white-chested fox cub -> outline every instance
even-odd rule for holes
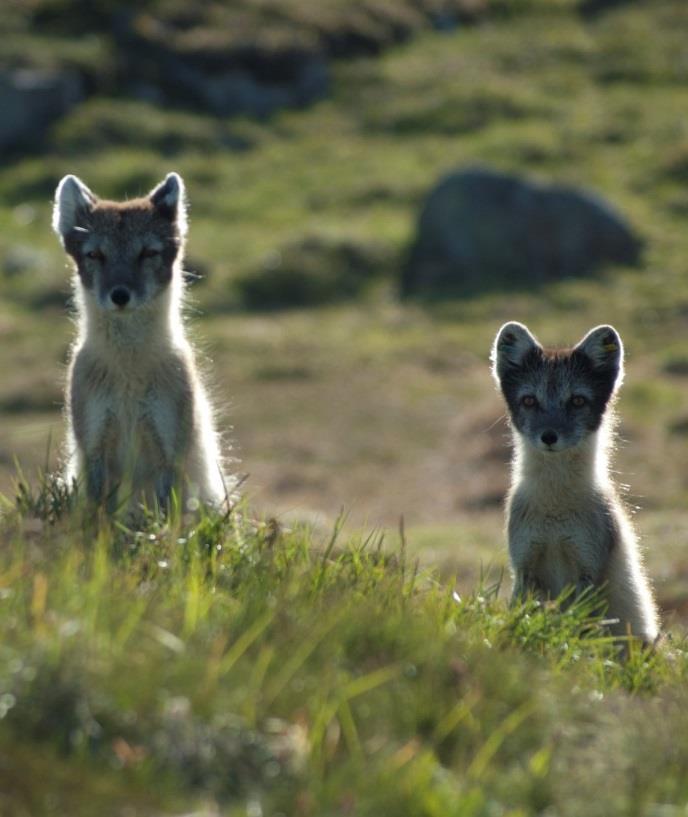
[[[607,616],[619,622],[612,625],[613,632],[624,635],[629,631],[649,643],[658,636],[658,616],[649,583],[644,573],[633,529],[610,477],[608,458],[613,422],[612,402],[623,377],[623,345],[617,332],[610,326],[600,326],[590,331],[572,350],[545,350],[524,325],[512,321],[500,328],[492,352],[493,372],[508,406],[514,438],[513,479],[507,502],[507,527],[515,600],[530,592],[541,598],[556,598],[565,588],[573,586],[578,594],[591,587],[602,587],[607,603]]]
[[[78,336],[72,349],[66,392],[68,427],[66,478],[84,483],[88,497],[112,509],[144,500],[166,506],[174,487],[181,495],[219,506],[227,498],[218,439],[209,402],[196,370],[193,352],[184,332],[181,309],[184,282],[181,268],[186,228],[183,179],[173,172],[146,197],[121,203],[99,200],[78,178],[68,175],[58,185],[52,223],[75,266],[74,284],[78,314]]]

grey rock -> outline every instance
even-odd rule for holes
[[[305,106],[328,95],[330,80],[327,56],[316,45],[272,45],[249,39],[242,44],[182,49],[165,30],[138,31],[129,19],[121,19],[116,31],[120,61],[120,77],[133,93],[154,87],[166,104],[181,104],[201,108],[219,116],[246,115],[264,117],[282,108]]]
[[[65,113],[83,98],[84,92],[82,78],[77,73],[69,70],[59,71],[50,71],[31,69],[0,71],[0,151],[40,141],[47,126],[53,121]]]
[[[428,195],[421,212],[417,234],[402,274],[401,288],[404,295],[443,293],[467,294],[497,287],[526,288],[569,277],[588,275],[604,264],[637,264],[643,244],[622,216],[598,196],[587,191],[556,185],[544,185],[487,169],[472,168],[455,172],[444,178]]]
[[[638,1],[636,0],[582,0],[579,4],[579,9],[583,16],[590,17],[594,17],[616,9],[622,6],[629,5]]]
[[[267,116],[276,110],[288,107],[300,107],[326,95],[328,84],[328,75],[325,61],[315,61],[304,63],[294,77],[285,82],[273,81],[262,82],[246,70],[239,68],[221,74],[209,75],[194,72],[188,85],[204,102],[208,109],[219,115],[245,114],[261,117]]]

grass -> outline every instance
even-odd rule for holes
[[[654,713],[671,711],[676,735],[685,727],[688,654],[679,641],[653,654],[634,645],[625,663],[592,613],[594,599],[561,611],[532,603],[510,610],[496,596],[497,587],[482,583],[461,599],[451,579],[444,581],[409,558],[405,540],[385,542],[382,534],[343,536],[339,524],[325,540],[303,526],[290,530],[240,514],[232,518],[150,519],[137,530],[94,523],[47,482],[39,489],[23,488],[19,502],[6,504],[0,560],[0,746],[4,747],[0,789],[15,814],[171,814],[196,808],[229,815],[275,814],[526,815],[550,810],[559,814],[651,814],[653,806],[688,803],[688,754],[679,740],[667,758]],[[589,811],[589,788],[575,790],[580,779],[593,786],[595,805]]]
[[[688,303],[685,175],[687,149],[681,114],[688,102],[683,34],[688,13],[679,0],[656,0],[584,19],[572,3],[504,3],[479,26],[421,35],[379,55],[334,63],[330,96],[307,110],[281,112],[265,121],[225,120],[118,95],[107,84],[48,131],[43,151],[12,156],[0,167],[0,490],[11,494],[17,456],[29,479],[18,500],[5,503],[0,537],[0,813],[109,815],[373,816],[682,815],[688,804],[685,623],[688,616],[688,561],[685,555],[688,380],[684,338]],[[76,172],[101,195],[115,197],[143,193],[173,168],[184,174],[191,201],[189,266],[205,276],[193,288],[190,315],[244,472],[248,507],[236,519],[151,519],[138,530],[100,526],[41,486],[35,470],[55,467],[62,433],[61,390],[72,327],[65,314],[69,270],[49,226],[52,194],[61,175]],[[508,610],[496,589],[505,561],[501,503],[508,479],[508,434],[488,367],[489,347],[501,322],[523,320],[546,343],[573,343],[594,324],[611,321],[620,331],[628,354],[615,467],[628,492],[672,644],[655,655],[636,650],[624,664],[586,608]],[[438,178],[457,167],[476,163],[593,188],[626,214],[647,242],[640,269],[609,269],[590,279],[437,303],[398,302],[395,285],[423,198]],[[326,304],[247,310],[247,292],[293,294],[294,275],[307,296],[326,289]],[[71,59],[96,74],[113,57],[104,40],[87,39]],[[70,40],[54,30],[41,58],[63,62]],[[348,514],[335,542],[331,534],[342,505]],[[406,530],[403,550],[397,533],[366,533],[396,530],[402,514]],[[350,258],[370,274],[351,277]]]
[[[154,44],[162,42],[169,51],[202,57],[207,62],[222,62],[233,49],[255,45],[277,49],[317,45],[329,57],[347,57],[361,53],[370,54],[410,37],[414,32],[442,23],[446,26],[480,19],[490,10],[488,4],[479,0],[401,0],[331,1],[325,6],[315,5],[307,0],[285,0],[262,2],[239,0],[218,4],[201,3],[188,7],[174,0],[148,0],[115,4],[105,0],[37,0],[30,3],[17,3],[4,10],[1,23],[5,31],[14,35],[4,55],[3,63],[16,63],[61,64],[68,56],[78,65],[78,56],[92,55],[93,68],[111,69],[112,65],[95,58],[96,42],[102,50],[126,49],[121,29],[125,20],[141,36]],[[20,48],[28,41],[36,53],[28,54]]]

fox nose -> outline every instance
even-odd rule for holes
[[[558,439],[558,436],[556,432],[552,430],[545,430],[541,435],[541,439],[544,444],[550,446],[556,443]]]
[[[129,290],[124,287],[116,287],[111,291],[110,296],[111,300],[117,307],[122,308],[126,306],[130,300],[131,296]]]

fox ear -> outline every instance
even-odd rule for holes
[[[583,352],[593,363],[596,369],[607,371],[614,376],[614,380],[619,380],[623,373],[624,350],[621,339],[617,331],[611,325],[601,325],[589,331],[580,342],[576,345],[575,350]]]
[[[499,384],[508,370],[519,366],[527,353],[533,350],[542,348],[537,340],[530,332],[526,326],[517,322],[510,322],[503,325],[497,334],[491,354],[492,372],[495,379]]]
[[[185,236],[187,229],[186,198],[184,182],[177,173],[172,172],[168,174],[164,180],[150,192],[149,199],[157,210],[164,216],[176,224],[177,229],[180,235]]]
[[[79,225],[83,217],[91,212],[96,202],[97,198],[83,182],[74,175],[67,175],[61,181],[56,189],[52,225],[56,233],[64,240],[69,232]]]

